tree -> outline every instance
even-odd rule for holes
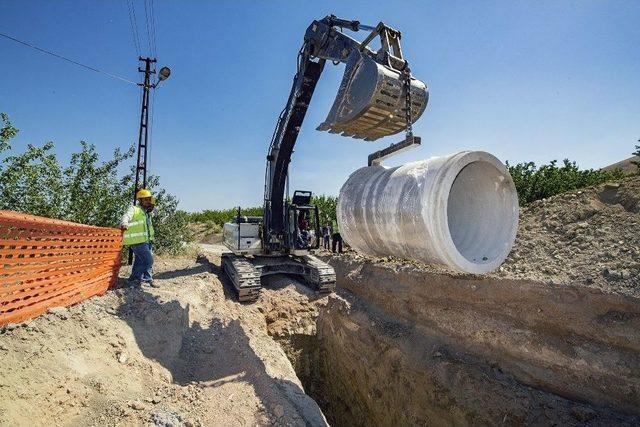
[[[547,165],[536,166],[533,162],[520,163],[513,166],[506,164],[515,184],[520,204],[525,205],[537,200],[545,198],[568,191],[595,185],[608,181],[619,179],[626,175],[622,170],[604,171],[591,169],[581,170],[575,163],[565,159],[561,167],[557,166],[557,160],[553,160]]]
[[[133,167],[128,174],[121,176],[118,171],[135,153],[133,146],[123,153],[120,149],[114,150],[113,157],[106,161],[101,161],[94,145],[81,140],[80,150],[72,154],[68,167],[62,167],[55,154],[53,141],[38,147],[29,143],[24,152],[7,156],[0,164],[0,208],[98,226],[117,227],[123,213],[132,202],[134,188]],[[149,189],[156,194],[157,203],[154,212],[154,227],[157,231],[154,249],[159,252],[178,253],[190,239],[185,213],[177,209],[178,200],[160,187],[158,176],[150,176]],[[12,126],[6,114],[0,114],[3,124],[0,130],[0,151],[12,150],[9,141],[19,131]]]
[[[17,135],[18,131],[11,123],[7,114],[5,113],[0,113],[0,119],[2,122],[2,126],[0,129],[0,152],[11,148],[8,142],[9,140]]]
[[[636,173],[640,175],[640,160],[632,160],[631,163],[635,165],[637,169]],[[640,145],[635,145],[635,151],[631,154],[640,158]],[[640,142],[640,139],[637,141]]]

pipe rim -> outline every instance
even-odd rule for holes
[[[457,266],[460,270],[475,274],[482,274],[490,272],[498,268],[508,256],[515,242],[519,219],[519,210],[517,194],[513,180],[507,169],[501,161],[491,154],[483,151],[464,151],[452,156],[448,161],[450,167],[444,168],[447,172],[442,183],[439,187],[439,191],[447,191],[439,200],[444,201],[437,211],[440,223],[445,225],[440,230],[440,237],[445,245],[452,250],[445,251],[442,255],[449,259],[447,263]],[[499,253],[491,260],[484,262],[473,262],[462,254],[452,235],[449,220],[449,202],[453,186],[463,169],[475,163],[486,164],[494,167],[505,180],[504,184],[513,190],[509,192],[510,200],[505,201],[512,206],[511,222],[505,217],[507,229],[503,231],[505,245]]]

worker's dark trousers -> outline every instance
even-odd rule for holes
[[[323,235],[323,245],[325,250],[329,250],[330,248],[330,237],[329,235],[325,235],[324,237]]]
[[[149,282],[153,280],[152,276],[153,256],[151,249],[151,242],[145,242],[137,244],[131,245],[131,249],[134,255],[134,261],[131,275],[128,279],[131,281],[139,282],[137,281]]]
[[[335,253],[336,251],[336,245],[338,248],[338,253],[342,253],[343,249],[342,237],[341,237],[340,233],[334,233],[332,236],[332,252]]]

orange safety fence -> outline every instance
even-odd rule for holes
[[[51,307],[60,306],[68,306],[94,296],[103,294],[109,287],[115,286],[119,272],[122,243],[122,232],[118,229],[98,227],[7,211],[0,210],[0,325],[19,322],[39,315]]]

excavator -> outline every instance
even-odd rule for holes
[[[405,139],[369,155],[369,165],[376,164],[390,156],[420,144],[420,137],[413,136],[412,125],[424,113],[428,100],[428,90],[424,83],[413,77],[400,45],[401,33],[381,22],[375,27],[329,15],[322,19],[313,21],[307,29],[297,59],[297,69],[287,103],[279,117],[269,147],[265,177],[263,217],[243,217],[239,207],[237,217],[223,226],[224,244],[231,251],[222,254],[222,268],[232,283],[241,302],[255,300],[260,294],[262,277],[274,274],[287,274],[302,278],[307,285],[320,292],[332,292],[335,288],[335,270],[313,254],[319,249],[319,240],[312,237],[320,235],[319,210],[312,203],[312,193],[308,191],[296,191],[289,197],[288,170],[295,144],[317,83],[327,61],[346,64],[345,72],[333,105],[325,121],[316,129],[370,142],[405,130]],[[370,31],[363,41],[357,41],[344,32]],[[379,48],[375,51],[369,44],[379,37]]]

